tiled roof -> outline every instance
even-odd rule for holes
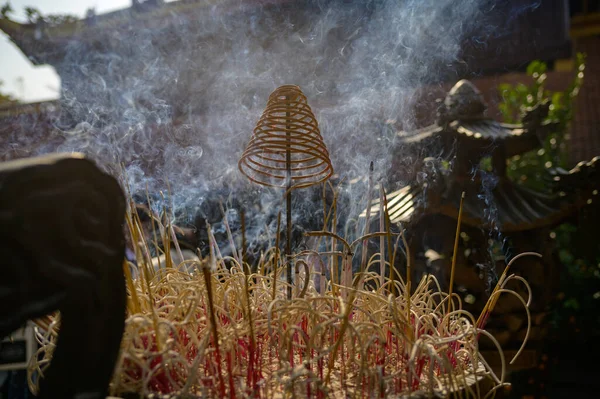
[[[438,187],[427,187],[416,184],[407,186],[387,195],[388,210],[391,223],[415,224],[425,214],[442,214],[456,219],[458,215],[459,205],[462,192],[466,193],[462,217],[463,223],[473,226],[492,225],[496,226],[504,232],[521,231],[553,225],[572,213],[575,207],[565,198],[561,198],[557,195],[551,195],[534,191],[505,179],[500,180],[489,192],[483,193],[480,188],[480,184],[471,180],[457,181],[450,176],[446,176]],[[379,199],[373,202],[371,210],[371,218],[377,218],[379,214]],[[361,217],[366,217],[366,211],[362,211]],[[441,196],[435,192],[442,192]]]
[[[456,121],[451,124],[454,129],[460,134],[477,139],[494,140],[501,140],[516,136],[521,136],[530,133],[520,125],[510,125],[497,122],[493,120],[485,119],[472,121]]]
[[[597,156],[589,161],[583,161],[578,163],[574,168],[567,170],[560,168],[555,168],[550,172],[553,179],[553,188],[555,192],[562,193],[565,195],[581,190],[589,190],[596,191],[596,196],[600,186],[600,156]]]
[[[40,103],[26,104],[18,104],[8,107],[0,108],[0,161],[4,161],[33,156],[55,151],[64,138],[58,134],[55,125],[55,121],[60,112],[59,102],[49,101]]]
[[[520,154],[537,148],[541,145],[541,141],[549,132],[550,123],[544,123],[539,129],[529,130],[520,125],[501,123],[491,119],[481,119],[477,120],[457,121],[452,122],[445,128],[441,127],[435,124],[410,132],[398,132],[397,137],[399,146],[406,145],[422,145],[424,148],[428,146],[439,137],[443,135],[454,135],[465,140],[477,140],[482,146],[486,147],[493,143],[497,144],[502,141],[505,145],[505,153],[506,157]]]
[[[479,119],[481,120],[454,121],[449,124],[448,130],[469,138],[495,141],[515,137],[523,136],[531,133],[521,125],[504,124],[490,119]],[[410,132],[399,132],[398,136],[402,143],[416,143],[435,135],[442,133],[445,129],[435,124]]]
[[[0,121],[6,118],[14,117],[20,115],[27,115],[32,114],[36,115],[41,114],[50,114],[55,112],[59,110],[60,106],[60,101],[44,101],[42,102],[30,103],[22,104],[18,103],[5,106],[0,106]]]
[[[331,5],[346,7],[364,7],[366,16],[374,7],[370,2],[349,2],[345,0],[324,0],[319,2],[300,0],[181,0],[166,3],[161,1],[146,1],[129,8],[100,15],[92,15],[83,19],[53,26],[37,24],[15,24],[5,18],[0,18],[0,26],[23,51],[36,62],[59,62],[61,48],[74,41],[82,42],[89,41],[108,51],[113,46],[107,38],[113,31],[122,30],[126,32],[141,31],[149,28],[159,30],[169,25],[180,26],[188,24],[203,28],[224,16],[233,20],[242,20],[248,18],[249,10],[272,6],[284,9],[310,8],[312,15],[324,11]],[[564,1],[560,0],[547,0],[538,7],[529,9],[517,18],[506,19],[506,15],[514,13],[516,0],[501,3],[481,11],[478,26],[484,27],[482,31],[469,33],[461,45],[462,49],[456,62],[451,66],[446,63],[441,64],[436,76],[431,76],[432,83],[453,79],[457,76],[470,76],[516,68],[536,58],[549,60],[566,57],[570,52]],[[490,37],[485,26],[503,25],[503,34]],[[468,37],[487,37],[485,46],[478,40],[468,40]],[[369,18],[361,18],[358,24],[367,23]],[[304,22],[296,21],[292,25],[299,26]],[[347,21],[351,25],[358,21]],[[403,46],[399,46],[398,51],[402,51]],[[56,48],[49,51],[48,46]]]

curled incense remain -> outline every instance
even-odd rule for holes
[[[267,105],[254,130],[252,137],[240,159],[238,164],[240,171],[256,184],[286,188],[288,184],[295,189],[314,185],[327,180],[333,173],[333,169],[328,152],[320,132],[317,121],[308,103],[307,99],[298,86],[286,85],[278,88],[270,95]]]
[[[277,284],[276,299],[272,300],[274,279],[269,267],[257,267],[262,273],[250,274],[232,258],[216,259],[215,269],[203,268],[201,273],[191,275],[175,268],[160,270],[148,283],[136,279],[133,283],[141,308],[139,313],[129,313],[121,353],[111,387],[113,395],[135,392],[145,397],[155,394],[189,394],[207,397],[229,398],[250,395],[261,398],[308,397],[308,390],[313,397],[343,398],[347,395],[368,398],[371,387],[379,387],[386,397],[429,393],[447,395],[450,389],[461,390],[464,397],[475,397],[486,389],[475,387],[489,377],[494,385],[504,384],[504,374],[495,376],[483,361],[478,349],[478,337],[485,334],[473,317],[458,307],[449,313],[439,306],[440,294],[437,281],[432,275],[424,277],[414,289],[409,307],[404,294],[394,297],[384,288],[365,290],[358,287],[342,287],[350,293],[346,302],[329,290],[319,294],[311,280],[300,298],[286,299],[285,285]],[[55,319],[50,318],[47,331],[39,329],[42,348],[35,370],[50,361],[55,338]],[[366,272],[365,281],[379,281],[379,275]],[[157,326],[164,346],[158,348]],[[410,309],[410,320],[404,315]],[[148,296],[148,286],[152,291],[152,297]]]
[[[326,181],[333,173],[333,169],[326,146],[321,136],[317,121],[313,114],[305,96],[297,85],[284,85],[275,90],[270,96],[266,108],[258,122],[248,145],[238,163],[239,170],[253,182],[262,185],[285,188],[286,218],[286,270],[288,287],[287,294],[289,300],[292,296],[292,216],[292,190],[311,186]]]

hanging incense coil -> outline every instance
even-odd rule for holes
[[[278,88],[270,95],[266,108],[256,126],[251,139],[238,164],[240,171],[252,181],[262,185],[277,187],[303,188],[325,181],[334,173],[327,149],[320,133],[317,121],[310,107],[307,103],[307,99],[298,86],[286,85]]]

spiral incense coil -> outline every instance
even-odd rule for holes
[[[240,171],[252,181],[262,185],[277,187],[303,188],[325,181],[333,174],[333,169],[326,146],[321,136],[317,121],[313,114],[305,96],[298,86],[286,85],[278,88],[270,95],[266,108],[256,126],[251,139],[238,164]]]

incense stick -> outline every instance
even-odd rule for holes
[[[132,391],[144,397],[162,394],[238,398],[251,396],[268,399],[312,396],[318,398],[366,397],[370,391],[386,398],[419,395],[477,397],[485,395],[469,387],[481,378],[491,378],[496,387],[504,384],[504,373],[496,376],[481,356],[478,347],[478,335],[490,336],[481,328],[502,293],[514,294],[506,288],[506,282],[518,278],[504,273],[478,321],[462,309],[459,300],[452,312],[440,305],[439,298],[448,298],[433,275],[417,280],[412,290],[412,257],[403,229],[397,240],[403,239],[408,258],[406,285],[398,275],[398,296],[390,295],[391,278],[384,278],[384,284],[370,284],[382,278],[373,271],[385,255],[383,251],[367,259],[362,280],[374,289],[364,290],[359,277],[347,272],[356,247],[373,238],[391,238],[390,231],[371,233],[349,242],[339,235],[323,230],[306,234],[333,240],[341,244],[344,250],[321,253],[314,251],[297,254],[297,267],[304,268],[306,275],[302,289],[292,300],[276,296],[278,247],[269,248],[254,270],[230,256],[222,258],[209,223],[209,259],[195,264],[202,273],[188,274],[179,267],[163,269],[156,273],[144,272],[136,279],[131,279],[128,313],[121,357],[116,367],[111,390],[113,396]],[[308,254],[325,258],[344,256],[343,297],[331,291],[318,292],[310,281],[310,271],[306,258]],[[51,358],[57,330],[57,315],[39,323],[45,327],[37,333],[41,346],[29,373],[40,372]],[[139,249],[137,255],[142,271],[147,260]],[[139,308],[134,307],[133,293],[138,296]],[[139,233],[132,218],[131,227],[135,234]],[[450,324],[441,323],[446,317]]]
[[[455,238],[454,244],[450,278],[448,292],[448,296],[447,313],[451,313],[451,306],[453,309],[453,302],[452,298],[456,264],[458,252],[458,248],[460,235],[460,228],[462,219],[463,205],[465,197],[465,192],[463,192],[461,196],[459,208]]]

